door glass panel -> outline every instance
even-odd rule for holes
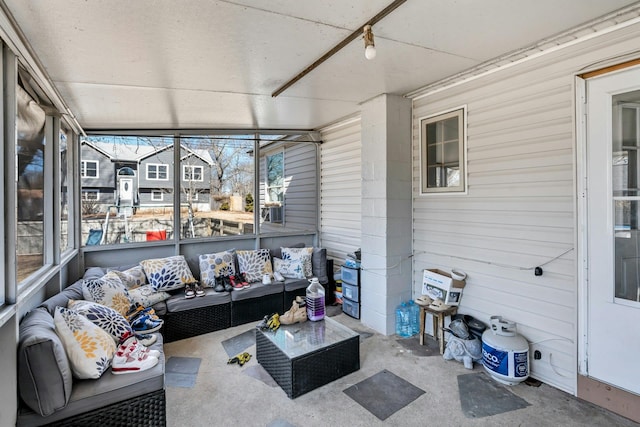
[[[638,196],[640,140],[640,92],[632,92],[614,96],[612,104],[612,186],[614,218],[615,252],[615,297],[633,301],[640,302],[640,245],[638,233],[638,211],[640,200]]]

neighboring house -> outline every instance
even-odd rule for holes
[[[83,201],[95,201],[103,212],[110,206],[131,205],[137,208],[160,206],[173,206],[174,178],[174,157],[172,144],[157,148],[150,145],[132,145],[120,143],[83,141],[81,145],[81,184]],[[180,160],[181,204],[193,203],[194,209],[205,211],[210,209],[210,195],[211,169],[214,164],[207,150],[193,150],[181,145]]]

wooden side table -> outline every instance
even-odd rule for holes
[[[443,311],[436,310],[427,306],[420,306],[420,345],[424,345],[425,323],[426,317],[426,313],[429,313],[433,315],[433,323],[434,337],[439,343],[440,354],[444,354],[444,321],[447,316],[454,316],[457,312],[457,306],[452,306]]]

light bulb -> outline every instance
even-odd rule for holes
[[[376,56],[376,51],[375,46],[371,45],[370,45],[365,48],[365,56],[367,60],[371,60],[375,58]]]

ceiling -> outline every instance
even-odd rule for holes
[[[383,93],[402,95],[426,85],[554,35],[635,2],[627,0],[409,0],[373,27],[378,57],[371,61],[365,60],[363,40],[359,37],[274,99],[270,94],[386,7],[392,0],[229,0],[90,0],[3,0],[61,95],[84,129],[250,128],[271,129],[315,129],[359,111],[361,103]]]

